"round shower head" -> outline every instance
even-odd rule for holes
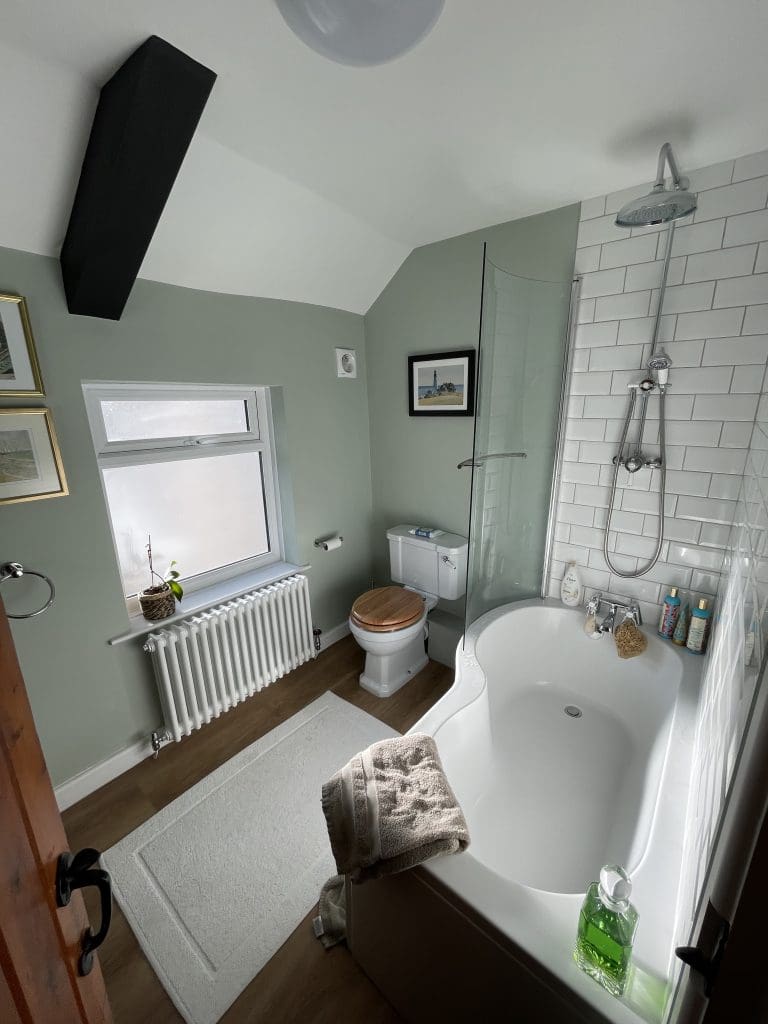
[[[668,222],[684,216],[694,211],[698,205],[696,195],[682,188],[667,189],[662,185],[656,187],[647,195],[631,201],[621,208],[616,217],[615,225],[625,227],[634,227],[654,225]]]

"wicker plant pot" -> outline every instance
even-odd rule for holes
[[[140,593],[139,599],[143,615],[147,620],[154,621],[165,619],[175,613],[176,606],[176,600],[168,584],[164,584],[151,587]]]

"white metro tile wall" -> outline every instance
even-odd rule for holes
[[[768,402],[763,395],[754,428],[750,423],[751,442],[745,456],[744,477],[728,476],[740,485],[730,492],[737,511],[732,529],[714,522],[701,524],[700,546],[713,548],[728,543],[726,570],[720,584],[712,642],[705,658],[693,751],[692,783],[687,810],[683,855],[683,876],[679,891],[676,944],[689,945],[695,911],[704,884],[719,817],[735,770],[736,754],[749,719],[748,710],[754,694],[767,637],[768,578],[766,556],[765,529],[768,522],[768,433]],[[751,654],[744,641],[752,633],[755,646]]]
[[[768,155],[767,151],[691,172],[691,187],[698,192],[698,211],[677,223],[659,336],[673,362],[667,399],[667,494],[665,506],[665,537],[660,560],[646,576],[628,581],[612,573],[602,554],[612,465],[627,406],[627,382],[639,379],[648,360],[668,227],[624,229],[615,226],[615,212],[628,200],[648,191],[648,184],[582,202],[575,268],[582,278],[561,485],[549,592],[556,597],[567,560],[578,561],[587,587],[639,599],[649,622],[658,615],[658,606],[669,586],[678,585],[698,596],[715,594],[733,515],[768,356]],[[613,561],[622,571],[633,570],[652,555],[658,521],[659,471],[643,469],[631,477],[622,470],[607,545]],[[650,397],[643,447],[652,454],[658,454],[658,395]],[[630,440],[636,438],[637,419],[630,430]]]

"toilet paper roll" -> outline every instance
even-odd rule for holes
[[[321,546],[324,551],[332,551],[342,546],[343,538],[339,536],[336,536],[322,542]]]

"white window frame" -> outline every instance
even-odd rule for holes
[[[182,579],[185,591],[190,594],[220,582],[238,577],[258,568],[283,560],[284,544],[270,395],[269,388],[176,383],[84,381],[82,385],[87,413],[95,448],[97,462],[119,575],[122,583],[122,574],[104,475],[105,469],[168,461],[172,452],[174,461],[245,452],[260,452],[266,523],[269,550],[262,554]],[[108,442],[100,402],[127,400],[173,401],[205,400],[240,400],[246,403],[249,429],[245,432],[214,435],[192,435],[170,438],[153,438],[115,442]],[[139,609],[135,595],[124,595],[132,615]]]

